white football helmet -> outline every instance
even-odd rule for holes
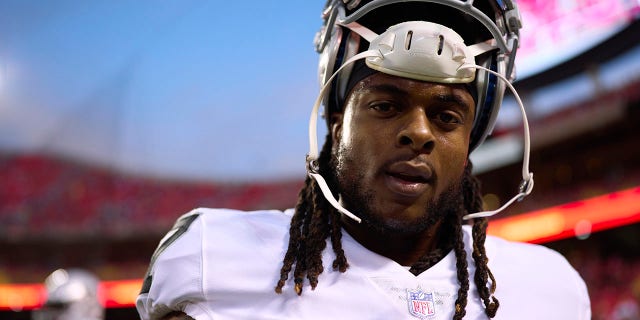
[[[325,85],[334,73],[347,61],[358,53],[367,50],[367,43],[360,34],[348,25],[355,23],[368,29],[377,34],[381,34],[394,25],[411,21],[426,21],[446,27],[461,36],[466,46],[485,43],[491,44],[491,48],[473,57],[476,64],[497,72],[511,81],[515,80],[514,59],[518,48],[519,30],[522,26],[520,14],[516,3],[510,0],[363,0],[328,0],[322,15],[324,23],[315,40],[316,50],[320,53],[319,70],[320,85]],[[471,152],[483,142],[493,129],[505,89],[505,84],[487,71],[478,69],[473,81],[477,106],[476,115],[469,148]],[[353,65],[343,67],[323,97],[326,115],[340,108],[344,101]],[[418,72],[413,75],[406,73],[403,76],[420,80],[438,81]],[[422,70],[429,74],[431,66]],[[372,68],[368,60],[367,65]]]
[[[410,79],[440,83],[459,83],[467,85],[476,102],[475,117],[470,139],[469,153],[479,146],[492,131],[507,87],[511,90],[522,112],[524,132],[524,148],[521,186],[519,192],[498,210],[466,214],[465,219],[491,216],[503,210],[512,203],[523,198],[531,192],[533,187],[533,175],[529,170],[530,136],[524,107],[511,82],[515,79],[514,63],[519,41],[519,30],[522,26],[520,14],[516,3],[510,0],[330,0],[326,4],[322,16],[324,23],[315,40],[316,49],[320,54],[318,71],[321,90],[312,110],[309,127],[309,141],[310,149],[307,159],[307,172],[318,183],[325,197],[337,210],[359,223],[361,219],[341,206],[318,171],[317,121],[319,106],[324,105],[324,115],[329,123],[332,113],[341,110],[349,90],[357,82],[373,72],[379,72]]]
[[[91,273],[80,269],[58,269],[49,275],[45,280],[45,287],[47,295],[46,301],[42,308],[33,311],[32,315],[32,319],[37,320],[103,320],[105,316],[105,311],[98,298],[98,291],[99,279]]]

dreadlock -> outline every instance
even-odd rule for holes
[[[302,295],[304,278],[308,280],[312,290],[316,288],[319,275],[323,272],[322,253],[326,246],[326,239],[330,237],[332,248],[336,257],[332,264],[332,268],[344,273],[349,266],[342,247],[341,236],[340,213],[326,201],[319,187],[308,175],[300,192],[290,226],[288,247],[284,257],[279,280],[275,288],[276,293],[280,293],[293,268],[294,290],[298,295]],[[457,278],[460,286],[455,304],[455,311],[453,319],[462,319],[466,313],[466,309],[469,286],[469,277],[466,252],[463,239],[462,224],[462,216],[467,213],[482,211],[482,200],[479,181],[471,174],[472,166],[469,160],[463,174],[462,185],[463,204],[456,214],[448,215],[442,225],[444,235],[439,239],[437,248],[421,257],[410,269],[415,276],[435,265],[453,248],[456,258]],[[472,255],[476,267],[474,279],[478,292],[485,306],[485,314],[491,318],[495,317],[500,302],[493,296],[497,284],[488,266],[488,260],[484,246],[488,222],[487,218],[473,219],[472,235],[473,241]],[[329,133],[318,159],[319,173],[325,178],[330,186],[337,184],[330,168],[332,141]]]
[[[326,246],[326,240],[330,235],[332,247],[336,255],[332,268],[341,272],[347,271],[348,264],[342,248],[342,237],[339,213],[326,201],[319,187],[308,175],[304,186],[299,193],[299,197],[291,223],[288,248],[284,258],[279,280],[275,289],[276,293],[280,293],[295,263],[295,268],[293,272],[295,292],[300,296],[303,287],[304,277],[308,279],[312,289],[316,288],[319,274],[323,272],[322,253]],[[333,175],[329,172],[332,144],[329,134],[318,159],[319,173],[328,179],[327,184],[336,185]]]

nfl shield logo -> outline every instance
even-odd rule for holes
[[[431,317],[435,316],[435,306],[432,293],[426,293],[419,289],[415,290],[411,290],[407,289],[407,298],[408,308],[411,315],[420,319],[427,319]]]

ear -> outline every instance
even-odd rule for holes
[[[331,119],[330,126],[332,140],[334,141],[334,145],[337,145],[336,141],[337,142],[341,139],[342,133],[344,114],[340,112],[335,112],[331,115]]]

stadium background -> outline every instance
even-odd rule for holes
[[[245,3],[225,6],[194,1],[151,8],[132,1],[114,5],[58,0],[53,7],[7,0],[0,4],[0,74],[0,319],[29,319],[31,310],[43,302],[42,280],[56,268],[80,267],[92,271],[102,279],[101,298],[107,308],[107,319],[137,319],[132,303],[156,244],[180,214],[200,206],[244,209],[287,208],[293,205],[303,178],[307,116],[318,89],[311,40],[320,23],[321,4],[280,6]],[[640,41],[640,1],[540,1],[519,1],[525,23],[517,88],[528,110],[533,144],[531,167],[537,182],[532,195],[491,220],[490,232],[515,240],[541,243],[560,251],[580,273],[589,287],[594,319],[639,319],[640,285]],[[486,208],[495,208],[513,195],[519,183],[522,126],[512,98],[507,97],[494,134],[472,159],[484,186]],[[113,27],[118,18],[125,20],[109,42],[96,44],[92,37]],[[148,25],[126,32],[126,22],[143,17]],[[197,56],[167,54],[168,47],[181,52],[199,51],[197,44],[207,47]],[[162,69],[162,81],[150,70],[177,62],[181,67]],[[111,46],[131,41],[135,50],[123,51]],[[59,45],[67,39],[78,41],[73,45]],[[48,122],[30,121],[39,118],[56,119]],[[128,124],[131,118],[145,123]],[[111,57],[119,63],[104,64]],[[134,108],[141,118],[130,116]],[[220,23],[205,26],[210,19]],[[204,105],[202,99],[216,99]],[[39,138],[28,140],[30,132]],[[181,92],[169,94],[177,86]],[[282,80],[283,87],[272,86]],[[203,35],[189,40],[194,33]]]

